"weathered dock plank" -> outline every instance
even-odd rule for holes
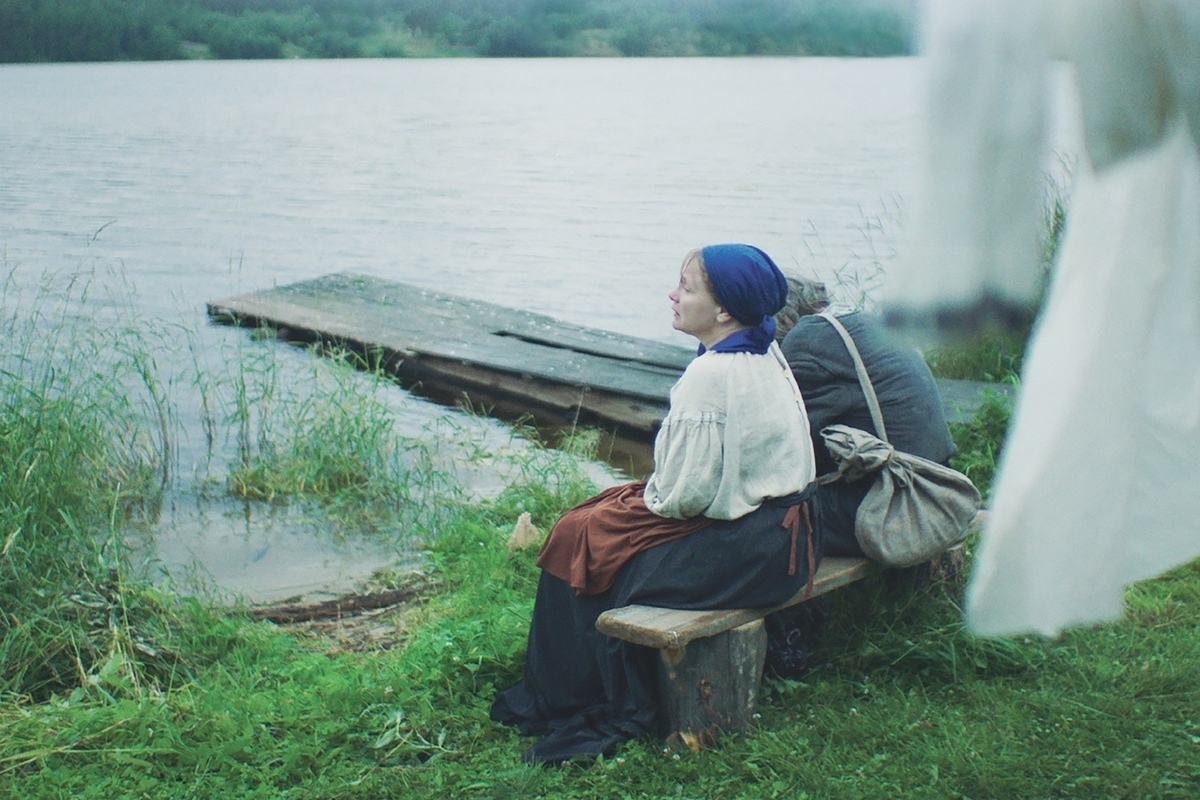
[[[508,416],[526,414],[545,425],[597,425],[648,442],[666,410],[670,388],[695,353],[684,347],[574,325],[546,316],[354,273],[339,273],[207,303],[208,313],[215,320],[249,327],[270,326],[285,340],[336,343],[361,352],[377,353],[383,366],[405,385],[438,399],[468,399],[473,405],[493,408]],[[968,419],[979,405],[984,387],[1007,391],[1007,387],[963,381],[938,381],[947,413],[952,420]]]
[[[340,273],[208,303],[208,315],[217,320],[251,327],[270,326],[283,338],[304,341],[331,341],[359,350],[378,352],[402,383],[419,383],[434,394],[459,393],[484,405],[500,402],[519,407],[534,416],[549,415],[561,423],[603,424],[643,432],[653,432],[665,411],[669,390],[693,354],[685,348],[565,323],[554,318],[353,273]]]

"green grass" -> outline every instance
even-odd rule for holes
[[[530,553],[510,554],[502,545],[512,517],[522,506],[515,494],[501,501],[457,508],[454,525],[431,552],[448,590],[431,601],[405,647],[374,653],[336,653],[266,624],[219,616],[192,604],[185,647],[195,663],[194,676],[162,694],[144,693],[115,701],[92,695],[40,703],[8,702],[0,713],[0,771],[14,796],[283,797],[848,797],[1192,797],[1200,786],[1200,726],[1194,713],[1200,690],[1200,573],[1194,565],[1129,590],[1129,618],[1118,624],[1069,632],[1058,639],[978,640],[963,629],[954,584],[915,589],[898,581],[867,582],[840,592],[816,655],[818,666],[803,682],[766,681],[756,733],[700,753],[667,753],[654,740],[629,743],[614,758],[550,769],[522,765],[517,756],[528,741],[486,718],[494,690],[518,678],[536,571]],[[518,494],[546,510],[572,500],[529,485]]]
[[[278,360],[279,349],[273,338],[266,348],[242,348],[240,338],[234,357],[224,362],[224,372],[202,372],[208,380],[206,393],[218,419],[211,423],[214,429],[227,431],[232,437],[229,469],[222,482],[227,493],[242,500],[268,502],[309,501],[325,507],[323,513],[351,527],[378,527],[419,516],[423,512],[422,498],[433,494],[444,498],[457,495],[458,487],[436,463],[425,441],[401,434],[395,408],[386,402],[396,389],[377,363],[368,363],[351,352],[327,350],[285,373]]]
[[[346,648],[303,628],[283,628],[148,586],[128,577],[118,535],[125,520],[148,511],[162,491],[174,393],[156,374],[145,322],[123,318],[116,327],[83,324],[76,296],[42,293],[35,321],[5,306],[3,320],[13,345],[0,373],[0,610],[0,798],[163,798],[537,798],[1192,798],[1200,786],[1200,564],[1130,587],[1124,621],[1069,631],[1056,638],[979,639],[963,626],[960,583],[917,585],[907,572],[864,581],[834,593],[811,673],[802,681],[765,680],[755,732],[701,752],[669,752],[653,739],[630,742],[612,758],[548,768],[523,765],[518,757],[529,741],[487,718],[493,693],[519,678],[537,572],[533,552],[508,552],[506,537],[522,511],[545,531],[562,510],[594,491],[588,466],[597,438],[584,432],[557,448],[525,448],[500,494],[479,500],[451,485],[434,452],[397,434],[379,400],[388,387],[346,365],[314,358],[311,391],[288,396],[266,346],[230,359],[229,374],[198,369],[212,442],[229,473],[270,458],[275,502],[309,502],[332,516],[368,508],[384,526],[419,498],[422,513],[410,516],[440,589],[402,619],[385,616],[401,644],[386,649]],[[957,435],[962,457],[988,470],[1007,422],[1006,402],[996,397]],[[339,434],[308,437],[292,430],[299,423]],[[237,491],[237,481],[216,477],[215,491]]]
[[[950,423],[950,429],[957,448],[957,453],[951,460],[951,466],[969,477],[979,490],[985,501],[990,497],[992,486],[1012,415],[1014,399],[994,389],[984,389],[980,406],[970,420],[964,423]]]
[[[78,688],[102,692],[116,684],[138,686],[165,667],[160,650],[149,643],[159,625],[154,599],[137,591],[126,592],[118,532],[120,521],[152,510],[169,474],[168,416],[152,360],[140,343],[153,331],[120,314],[104,327],[80,323],[82,304],[93,285],[84,277],[56,283],[52,279],[25,293],[6,280],[0,300],[0,323],[7,346],[0,360],[0,606],[0,691],[44,699],[51,693]]]

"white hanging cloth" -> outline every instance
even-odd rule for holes
[[[1043,310],[1026,355],[1021,391],[968,590],[967,621],[978,634],[1056,633],[1065,626],[1111,620],[1122,615],[1124,586],[1200,556],[1200,3],[1188,0],[938,0],[927,7],[926,47],[931,71],[928,185],[917,206],[917,239],[882,302],[902,323],[940,318],[946,330],[989,319],[1002,323],[1036,297],[1040,278],[1037,251],[1044,80],[1052,60],[1064,58],[1074,66],[1088,157],[1076,166],[1065,232]]]

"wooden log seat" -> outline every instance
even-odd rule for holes
[[[713,744],[721,732],[747,733],[751,728],[767,650],[767,636],[763,619],[769,614],[827,593],[880,571],[884,568],[864,558],[825,557],[818,568],[810,592],[807,587],[778,607],[753,609],[684,610],[637,605],[618,607],[601,614],[595,625],[600,632],[639,645],[655,648],[659,653],[659,695],[666,738],[670,744],[699,748]],[[936,560],[933,571],[948,578],[946,564],[961,564],[963,556],[961,544]],[[980,511],[968,531],[977,531],[984,517]]]
[[[604,634],[659,650],[659,696],[668,740],[696,748],[714,744],[720,732],[746,732],[750,731],[766,655],[767,639],[763,618],[773,611],[786,608],[854,582],[881,568],[866,559],[829,557],[822,560],[814,579],[810,596],[804,588],[785,603],[774,608],[756,609],[684,610],[637,605],[614,608],[600,615],[595,627]]]

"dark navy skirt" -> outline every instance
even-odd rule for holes
[[[577,595],[566,582],[543,572],[538,586],[528,639],[523,680],[498,695],[491,708],[491,719],[517,727],[523,733],[540,737],[522,756],[526,761],[555,763],[577,756],[610,755],[621,742],[653,732],[657,726],[657,653],[652,649],[605,636],[595,629],[596,620],[603,611],[633,603],[683,609],[744,608],[778,605],[792,596],[808,582],[808,546],[813,547],[812,562],[818,565],[822,554],[819,511],[811,501],[815,490],[810,486],[804,493],[770,501],[749,515],[733,521],[717,521],[687,536],[640,552],[621,568],[611,589],[596,595]],[[801,528],[798,557],[794,557],[792,531],[782,523],[789,507],[808,501],[813,528],[811,538]]]

